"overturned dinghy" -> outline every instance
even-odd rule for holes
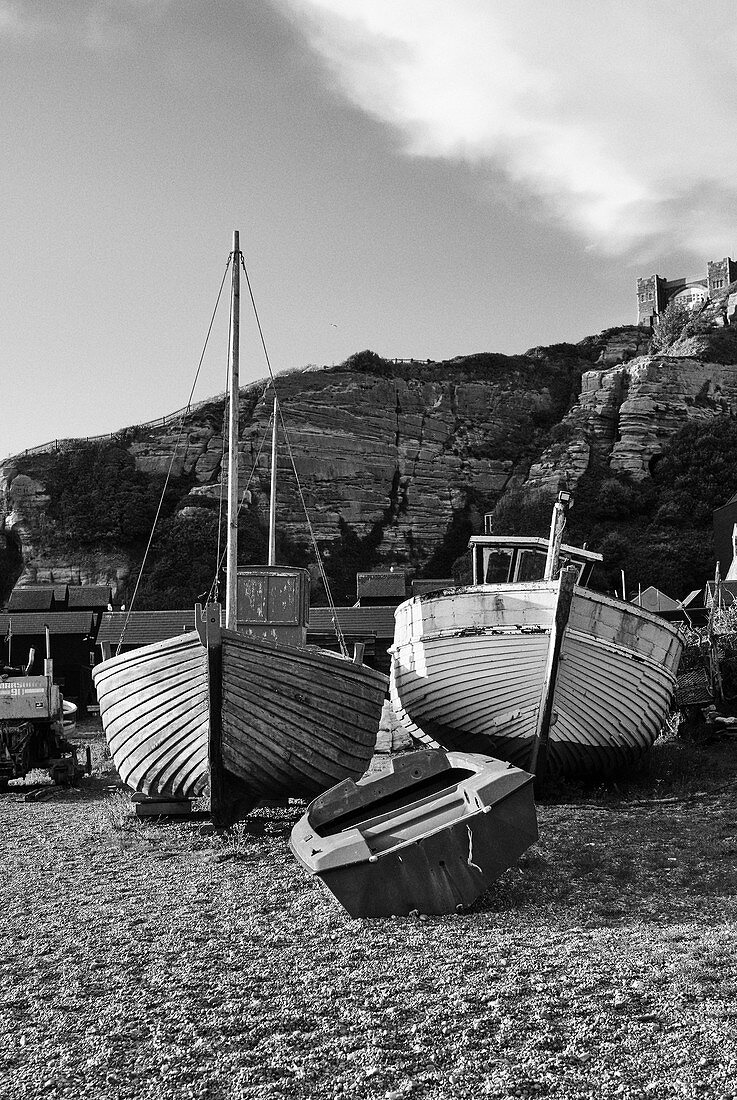
[[[296,858],[332,892],[352,917],[404,916],[415,910],[428,914],[444,914],[469,906],[539,838],[531,775],[512,765],[484,755],[436,750],[423,750],[393,759],[391,771],[369,776],[357,782],[345,780],[316,798],[293,829],[290,844]]]

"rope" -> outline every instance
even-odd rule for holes
[[[348,652],[344,634],[340,625],[325,569],[311,522],[293,454],[291,443],[282,412],[270,359],[244,258],[241,251],[241,266],[243,270],[271,382],[280,423],[282,428],[298,491],[321,577],[324,585],[333,624],[342,655],[347,658]]]
[[[129,623],[161,511],[171,476],[174,463],[184,432],[184,424],[186,416],[189,411],[206,352],[223,289],[232,258],[231,253],[227,261],[201,353],[186,407],[182,410],[179,423],[179,433],[174,447],[146,548],[142,560],[134,590],[115,652],[117,656],[120,652]]]

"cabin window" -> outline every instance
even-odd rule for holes
[[[511,550],[483,548],[483,562],[482,583],[507,583],[510,578],[512,554]]]
[[[545,570],[546,554],[535,550],[520,550],[518,556],[518,562],[516,571],[515,580],[522,582],[534,581],[543,579]]]

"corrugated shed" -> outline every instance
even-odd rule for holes
[[[404,572],[384,573],[357,573],[357,598],[374,598],[388,597],[403,600],[405,596],[406,586],[406,579]]]
[[[70,586],[68,590],[68,608],[73,609],[89,608],[94,609],[106,609],[111,601],[111,590],[109,586],[97,585],[87,586]]]
[[[139,646],[162,640],[195,630],[195,617],[193,607],[185,610],[131,612],[122,644]],[[127,612],[107,612],[103,614],[97,638],[98,644],[108,643],[112,646],[117,646],[126,622]]]
[[[16,635],[43,635],[47,625],[52,635],[85,635],[93,633],[94,622],[92,613],[87,611],[71,612],[25,613],[19,614],[4,612],[0,613],[0,631],[3,637],[7,635],[9,624],[12,624],[12,633]]]
[[[13,590],[8,601],[8,612],[26,612],[50,610],[54,599],[54,587],[21,587]]]

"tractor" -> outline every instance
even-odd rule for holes
[[[33,769],[45,769],[53,781],[61,785],[74,782],[84,771],[78,760],[76,747],[66,740],[64,733],[65,706],[59,687],[53,683],[53,661],[48,657],[44,662],[43,675],[31,675],[35,654],[32,648],[26,668],[20,669],[0,665],[0,791],[7,789],[10,780],[24,777]]]

